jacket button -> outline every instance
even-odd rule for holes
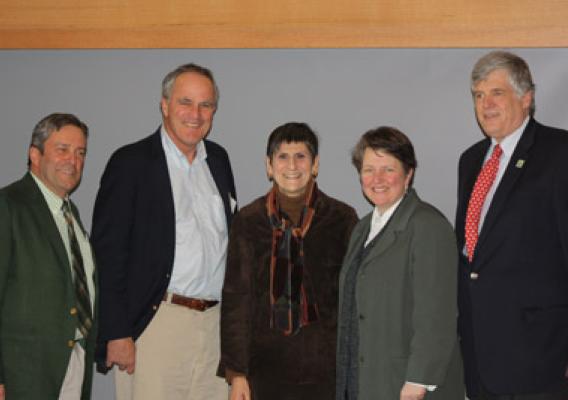
[[[363,364],[364,362],[364,358],[362,355],[359,359],[360,364]]]
[[[359,314],[359,320],[363,321],[364,319],[365,321],[365,316],[363,314]]]
[[[152,308],[155,312],[158,308],[158,306],[157,305],[153,305]]]
[[[73,348],[75,344],[75,341],[73,340],[69,340],[68,343],[68,347]]]
[[[73,306],[70,310],[70,315],[76,315],[77,313],[77,309],[74,307]]]

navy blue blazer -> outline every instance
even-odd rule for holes
[[[469,397],[476,396],[480,382],[491,392],[516,394],[544,392],[561,383],[568,363],[568,132],[542,125],[531,118],[521,137],[498,187],[484,221],[472,264],[463,256],[465,216],[470,195],[490,144],[488,138],[477,143],[463,153],[459,162],[458,204],[455,225],[460,253],[459,282],[459,319],[458,324],[464,360],[465,378]]]
[[[175,245],[175,209],[166,158],[158,129],[153,135],[118,149],[111,157],[102,176],[93,214],[92,241],[99,268],[100,290],[99,361],[104,361],[107,341],[119,338],[132,337],[136,340],[151,321],[168,287],[173,266]],[[228,156],[225,149],[213,142],[204,139],[208,165],[224,204],[228,228],[230,226],[232,215],[230,197],[236,200],[234,180]]]

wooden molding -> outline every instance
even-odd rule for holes
[[[155,2],[147,0],[0,0],[0,49],[126,48],[375,48],[487,47],[568,47],[568,2],[560,0],[527,1],[523,0],[313,0],[216,0]]]

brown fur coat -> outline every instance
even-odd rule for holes
[[[296,335],[287,337],[270,328],[269,274],[272,234],[265,205],[265,195],[242,209],[234,218],[230,234],[226,274],[222,297],[220,374],[224,375],[227,370],[247,376],[254,395],[256,382],[261,382],[263,386],[270,384],[276,388],[280,385],[329,385],[333,391],[335,383],[335,363],[338,291],[338,277],[351,232],[358,219],[353,209],[319,191],[315,207],[315,215],[304,241],[305,258],[315,292],[320,314],[320,320],[305,327]],[[272,399],[285,398],[276,393]]]

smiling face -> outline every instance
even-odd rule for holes
[[[504,69],[497,69],[488,74],[486,78],[479,81],[474,87],[472,91],[475,107],[475,111],[478,122],[485,134],[499,142],[519,128],[529,113],[532,96],[532,92],[528,92],[521,96],[518,95],[510,82],[508,72]]]
[[[86,137],[81,129],[72,125],[66,125],[59,130],[52,132],[44,144],[43,154],[37,147],[30,147],[29,154],[31,172],[38,178],[54,193],[60,197],[64,198],[77,187],[81,179],[86,153]]]
[[[293,142],[289,143],[281,143],[277,150],[273,153],[272,158],[266,158],[266,166],[268,176],[273,178],[280,192],[289,197],[298,197],[304,195],[311,177],[317,175],[319,164],[319,157],[317,156],[313,160],[309,150],[305,143],[301,142]]]
[[[195,155],[196,146],[209,132],[211,128],[214,114],[216,109],[215,90],[212,82],[206,76],[193,72],[187,72],[178,76],[173,85],[169,99],[162,98],[161,105],[164,126],[167,133],[176,146],[192,161]]]
[[[371,148],[366,148],[363,157],[360,174],[360,179],[363,192],[367,199],[375,205],[381,213],[385,211],[398,201],[404,194],[411,181],[413,170],[411,170],[406,173],[403,165],[398,159],[382,150],[374,150]]]

